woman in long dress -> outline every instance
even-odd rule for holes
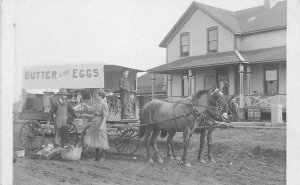
[[[105,150],[109,149],[107,134],[107,130],[106,121],[108,114],[108,106],[105,100],[104,101],[105,95],[103,92],[98,92],[100,93],[95,92],[94,95],[95,99],[93,107],[94,107],[94,117],[92,120],[92,124],[88,126],[85,130],[85,133],[83,133],[83,144],[85,144],[92,148],[95,148],[96,153],[95,160],[96,161],[100,161],[100,162],[104,161],[105,154]],[[102,149],[101,156],[99,156],[100,152]]]

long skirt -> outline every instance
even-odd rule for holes
[[[107,149],[109,148],[108,141],[106,125],[106,123],[103,124],[105,125],[101,125],[101,128],[99,128],[102,121],[102,117],[94,117],[92,121],[92,125],[88,128],[87,129],[83,139],[83,143],[87,145],[92,148]]]

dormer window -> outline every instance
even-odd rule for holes
[[[208,38],[207,37],[208,44],[207,42],[208,53],[213,53],[218,52],[218,27],[212,27],[207,29],[207,36]]]
[[[189,51],[190,49],[190,45],[189,47],[190,42],[189,33],[187,32],[180,34],[180,57],[190,56],[188,55],[190,55]]]

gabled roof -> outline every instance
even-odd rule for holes
[[[152,73],[158,73],[165,74],[180,70],[185,70],[189,69],[207,67],[212,66],[227,65],[243,63],[243,62],[256,63],[270,62],[285,61],[286,59],[286,46],[281,46],[283,47],[278,47],[262,49],[245,51],[240,51],[241,56],[245,59],[245,61],[241,61],[236,52],[232,51],[227,52],[204,55],[195,56],[182,58],[173,62],[169,63],[147,70],[147,72]]]
[[[192,14],[198,9],[202,11],[233,34],[246,34],[263,31],[275,29],[279,29],[286,28],[287,22],[287,8],[286,1],[282,1],[277,3],[274,7],[268,10],[265,9],[264,5],[234,12],[210,6],[201,3],[195,2],[192,3],[169,32],[159,45],[161,47],[165,47],[168,43],[177,33],[180,29],[189,19]]]

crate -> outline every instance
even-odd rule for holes
[[[249,107],[247,112],[248,114],[248,121],[260,121],[261,117],[261,112],[260,107]]]

